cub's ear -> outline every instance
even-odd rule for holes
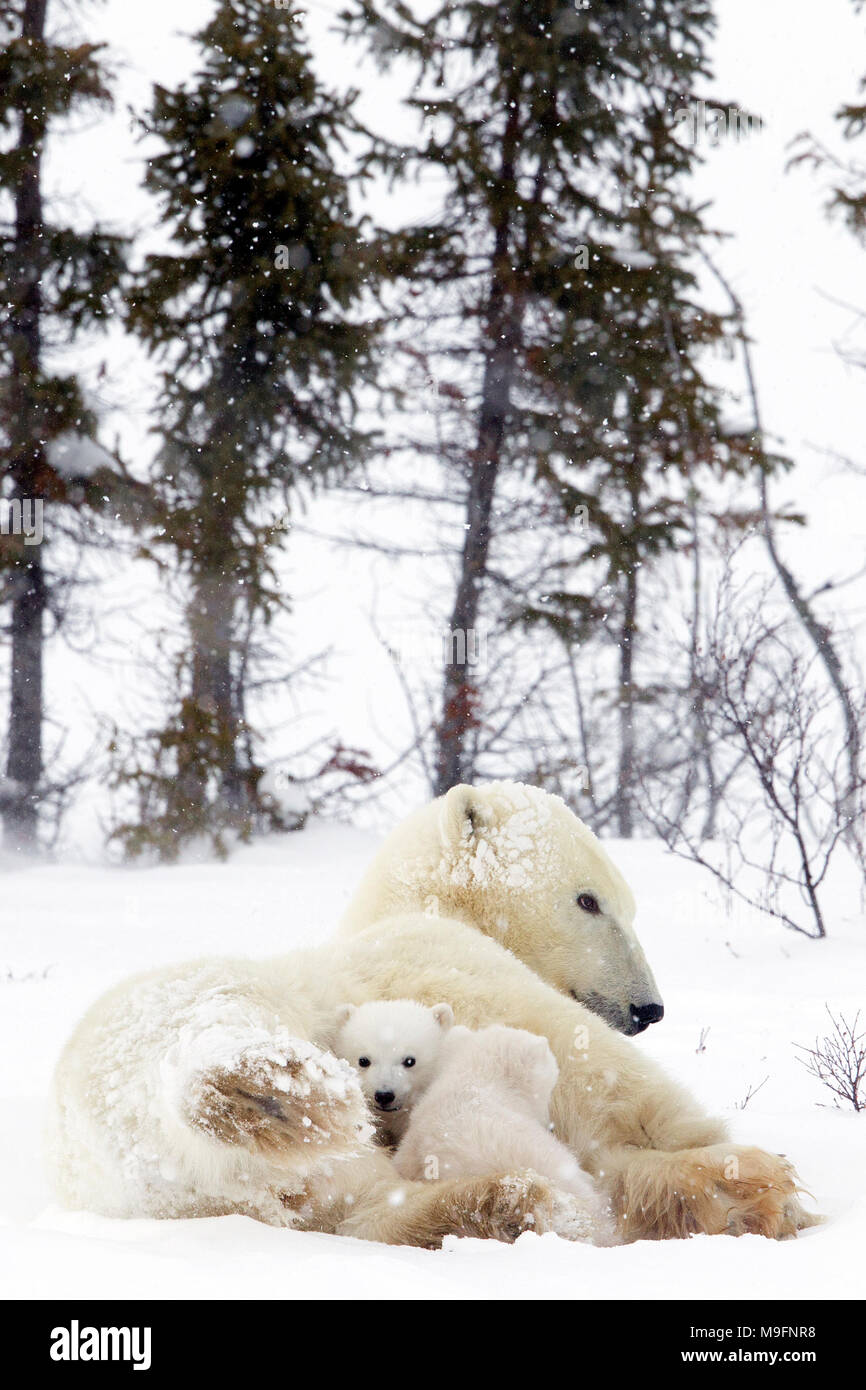
[[[451,1028],[454,1023],[454,1016],[453,1011],[450,1005],[443,1002],[434,1006],[432,1010],[433,1015],[443,1032],[447,1032]]]
[[[344,1026],[356,1011],[356,1006],[352,1004],[342,1004],[337,1008],[336,1015],[336,1025],[338,1029]]]
[[[476,831],[491,823],[489,812],[483,802],[483,797],[479,790],[469,785],[460,784],[451,788],[439,801],[439,827],[441,840],[444,845],[455,844],[472,837]]]

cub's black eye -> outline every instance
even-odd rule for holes
[[[403,1059],[403,1066],[407,1068],[415,1067],[416,1059],[412,1056],[408,1056]]]
[[[360,1057],[358,1061],[359,1067],[364,1068],[368,1068],[371,1064],[370,1058],[364,1057]]]
[[[600,913],[600,906],[595,896],[590,893],[582,893],[577,896],[577,905],[584,911],[592,915],[596,915]]]

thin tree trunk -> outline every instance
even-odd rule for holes
[[[707,798],[701,835],[704,840],[712,839],[715,833],[720,793],[716,777],[712,746],[707,721],[706,694],[700,668],[699,654],[702,607],[702,571],[698,505],[694,501],[690,508],[693,548],[693,587],[689,663],[694,747],[696,758],[703,766]],[[697,770],[690,761],[686,775],[680,816],[684,817],[689,808],[697,777]]]
[[[689,652],[689,690],[692,703],[692,722],[695,757],[689,760],[686,771],[677,822],[682,823],[690,807],[698,777],[698,762],[703,766],[707,795],[702,835],[703,840],[714,837],[720,794],[716,776],[713,749],[706,714],[706,695],[701,677],[699,655],[703,589],[700,516],[696,495],[693,491],[689,509],[692,532],[692,604]],[[664,313],[664,320],[667,348],[678,385],[682,385],[683,377],[670,314]],[[690,467],[697,463],[696,453],[686,412],[680,412],[680,428],[688,446]]]
[[[191,699],[194,722],[204,721],[217,741],[214,758],[209,759],[210,771],[218,775],[220,795],[230,813],[241,818],[247,809],[246,787],[239,755],[241,724],[235,665],[238,588],[236,576],[236,556],[232,540],[232,505],[226,496],[219,478],[205,488],[209,495],[204,503],[209,513],[206,534],[201,537],[200,568],[196,575],[188,616],[191,659]],[[207,770],[192,755],[185,779],[184,798],[201,802],[207,795]]]
[[[41,502],[45,478],[45,460],[34,396],[41,373],[42,300],[39,271],[43,225],[41,164],[46,125],[44,113],[35,105],[22,110],[16,153],[22,164],[15,192],[15,274],[11,296],[11,468],[16,499]],[[43,644],[47,589],[39,544],[25,545],[22,538],[11,580],[11,681],[9,715],[7,774],[10,783],[3,805],[4,835],[8,845],[31,853],[37,848],[39,788],[43,773],[42,727],[43,721]],[[38,44],[44,40],[47,0],[25,0],[22,17],[22,38]]]
[[[572,689],[574,696],[578,730],[583,761],[584,781],[584,790],[593,813],[597,815],[598,808],[595,795],[595,786],[594,767],[590,754],[583,696],[573,648],[566,643],[566,653]]]
[[[620,625],[618,703],[619,729],[619,760],[615,804],[618,833],[622,838],[631,838],[634,829],[633,806],[636,779],[635,752],[635,698],[634,665],[638,618],[638,591],[639,579],[637,550],[632,548],[623,573],[624,584],[622,621]],[[625,482],[629,500],[629,511],[634,527],[638,526],[641,514],[641,465],[636,455],[626,471]]]
[[[851,833],[856,837],[857,827],[854,822],[857,815],[861,777],[862,740],[858,715],[850,696],[841,660],[835,647],[829,627],[818,618],[789,568],[784,564],[777,546],[773,516],[769,503],[765,456],[763,426],[743,308],[739,299],[725,278],[708,257],[703,258],[728,295],[736,316],[753,416],[753,430],[758,452],[758,482],[763,534],[770,559],[786,594],[825,669],[840,706],[845,730],[848,773],[845,806],[851,822]]]
[[[792,573],[782,560],[776,544],[775,529],[768,498],[766,472],[761,468],[759,474],[759,490],[764,538],[771,560],[788,598],[796,612],[803,627],[813,644],[839,701],[846,733],[846,748],[848,768],[848,786],[845,799],[848,813],[852,820],[856,816],[858,795],[861,779],[861,736],[858,717],[849,693],[840,659],[835,647],[829,627],[818,619]]]
[[[234,601],[230,583],[222,573],[209,571],[197,580],[190,610],[190,630],[192,641],[192,668],[191,691],[193,701],[215,721],[223,736],[229,740],[229,750],[233,747],[235,722],[232,671],[232,656],[234,617]]]
[[[510,208],[504,208],[495,231],[491,285],[485,327],[488,344],[483,380],[477,443],[470,462],[470,483],[459,575],[448,635],[451,647],[445,666],[441,713],[437,729],[434,795],[442,795],[452,786],[472,777],[466,754],[467,735],[474,722],[478,692],[470,679],[466,657],[477,628],[490,544],[493,507],[514,380],[516,355],[523,321],[522,297],[516,291],[511,251],[512,227]],[[505,188],[514,187],[520,125],[519,85],[515,76],[504,134],[501,181]]]
[[[619,762],[616,799],[616,811],[619,836],[630,839],[634,831],[632,801],[635,780],[634,697],[634,644],[637,628],[638,582],[636,568],[633,563],[626,572],[622,623],[620,634],[619,692]]]
[[[196,553],[197,566],[188,617],[190,639],[192,716],[197,726],[203,718],[217,738],[216,765],[209,759],[209,771],[218,777],[220,799],[237,824],[244,823],[250,809],[249,785],[240,749],[244,692],[238,689],[241,667],[236,658],[238,647],[238,604],[243,590],[238,580],[235,524],[245,508],[234,479],[234,454],[244,444],[237,432],[233,410],[229,405],[215,421],[212,436],[213,474],[202,481],[200,508],[202,526]],[[256,338],[238,311],[234,319],[237,336],[234,347],[221,369],[221,383],[225,401],[230,401],[255,355]],[[192,750],[184,781],[184,799],[201,805],[208,796],[208,773]]]

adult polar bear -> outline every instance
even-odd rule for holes
[[[812,1222],[798,1203],[793,1171],[781,1157],[725,1142],[725,1131],[624,1037],[662,1014],[657,990],[632,929],[633,895],[595,838],[559,798],[519,784],[497,783],[478,788],[457,787],[398,826],[374,860],[333,943],[262,962],[209,959],[138,976],[105,995],[82,1020],[58,1064],[54,1087],[53,1166],[61,1199],[111,1215],[172,1217],[244,1212],[270,1222],[402,1243],[436,1245],[449,1231],[511,1239],[523,1228],[560,1229],[559,1198],[541,1178],[510,1175],[431,1184],[400,1181],[385,1154],[372,1146],[363,1097],[352,1072],[328,1052],[338,1003],[411,997],[423,1003],[450,1002],[458,1022],[473,1027],[501,1022],[546,1036],[561,1069],[552,1108],[555,1131],[610,1195],[624,1239],[749,1231],[780,1238]]]

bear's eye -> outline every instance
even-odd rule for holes
[[[358,1059],[358,1063],[359,1067],[363,1068],[367,1068],[372,1064],[369,1058],[364,1056]]]
[[[412,1056],[408,1056],[403,1059],[403,1066],[407,1068],[415,1067],[416,1059]]]
[[[600,913],[600,906],[595,896],[590,893],[582,893],[577,896],[577,905],[584,911],[592,915],[596,915]]]

